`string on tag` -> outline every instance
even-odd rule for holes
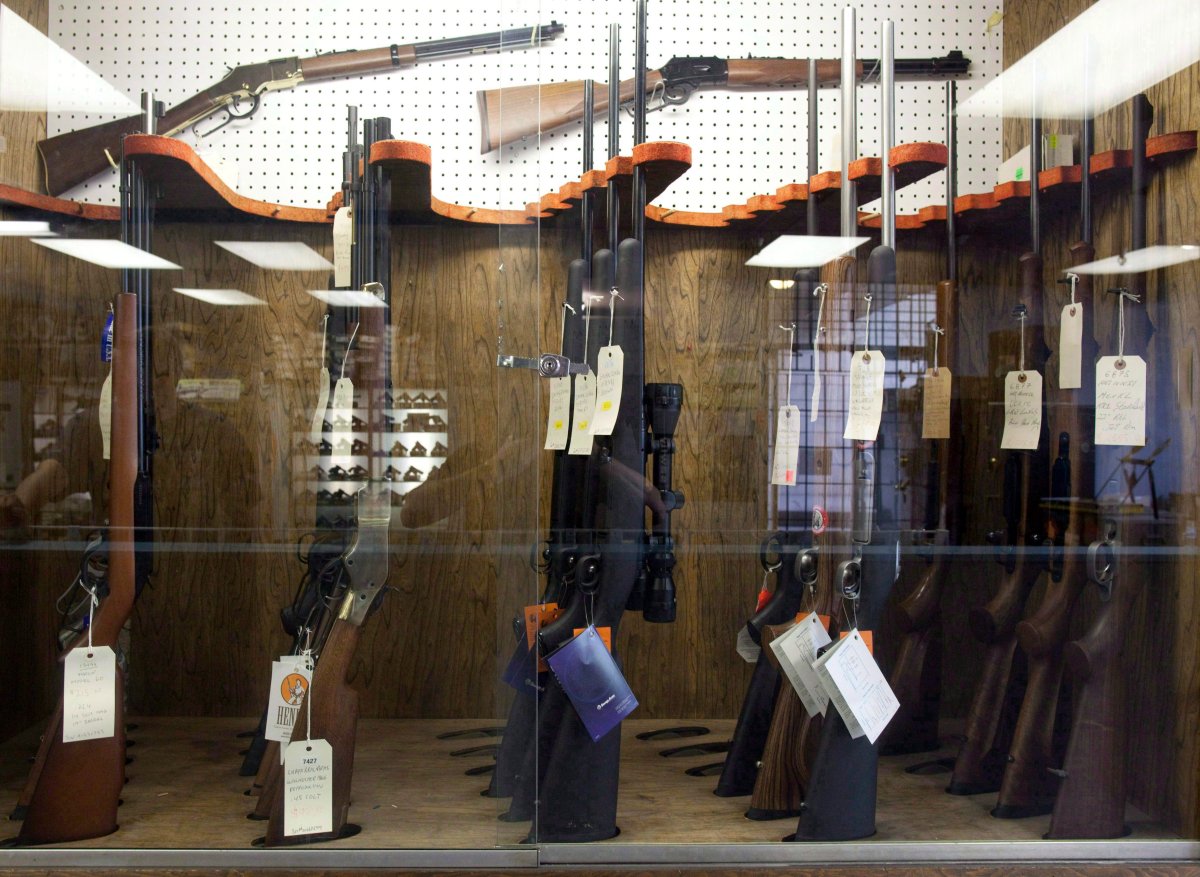
[[[323,368],[326,361],[326,354],[327,332],[329,318],[329,314],[325,314],[322,321],[322,343],[320,359],[320,362]]]
[[[87,627],[89,658],[93,645],[93,641],[92,637],[94,612],[99,603],[96,591],[96,585],[87,588],[89,595],[88,623]]]
[[[301,655],[304,663],[304,667],[309,676],[309,683],[305,695],[305,702],[307,711],[306,734],[306,740],[311,741],[312,720],[311,722],[312,706],[313,677],[314,663],[311,657],[312,653],[310,648],[307,647],[302,650]]]
[[[1118,358],[1115,364],[1118,369],[1123,369],[1126,364],[1123,358],[1125,335],[1124,301],[1128,299],[1138,304],[1141,300],[1140,295],[1130,292],[1126,287],[1114,290],[1118,295]]]
[[[608,346],[612,347],[613,339],[613,332],[615,321],[615,300],[621,297],[617,288],[614,286],[610,292],[610,322],[609,329]]]
[[[560,325],[560,355],[565,355],[565,329],[566,315],[568,310],[573,314],[577,313],[570,303],[564,302],[562,306],[562,311]]]
[[[347,345],[340,371],[339,380],[343,379],[345,375],[346,364],[359,327],[362,323],[356,323],[350,339]]]
[[[794,344],[796,328],[796,322],[786,325],[781,325],[778,327],[789,334],[788,359],[786,392],[785,405],[791,405],[791,392],[794,363]]]
[[[869,293],[864,296],[867,305],[864,326],[864,340],[863,351],[865,355],[869,346],[869,327],[872,298],[874,297]],[[864,361],[869,362],[869,356],[864,356]]]
[[[938,377],[940,368],[939,361],[939,337],[945,334],[945,330],[935,322],[931,324],[931,329],[933,333],[933,341],[934,345],[933,352],[933,375]]]
[[[1028,314],[1026,305],[1020,304],[1014,310],[1014,314],[1020,322],[1019,335],[1019,371],[1021,380],[1025,380],[1025,325]]]

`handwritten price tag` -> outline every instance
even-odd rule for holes
[[[795,484],[800,441],[800,427],[801,419],[798,407],[793,405],[784,405],[779,411],[777,418],[777,426],[771,475],[771,485],[789,486]]]
[[[284,835],[289,836],[326,833],[333,831],[333,767],[332,748],[327,741],[320,739],[294,741],[287,746],[284,768]]]
[[[779,660],[782,669],[801,700],[806,711],[812,716],[824,713],[830,699],[813,667],[819,649],[832,641],[819,615],[805,613],[789,631],[773,640],[770,645]]]
[[[1145,445],[1146,403],[1146,364],[1140,356],[1106,356],[1099,359],[1096,368],[1096,420],[1095,441],[1097,445],[1139,446]]]
[[[1060,335],[1058,352],[1059,358],[1059,388],[1064,389],[1081,388],[1082,361],[1083,306],[1078,304],[1069,304],[1063,307],[1060,323]]]
[[[590,373],[575,376],[575,386],[574,403],[570,442],[568,450],[568,455],[587,455],[591,453],[593,436],[591,428],[591,421],[595,410],[596,392],[596,376]]]
[[[882,414],[884,379],[886,361],[881,351],[869,350],[853,354],[850,373],[850,393],[848,417],[843,439],[873,441],[877,438]]]
[[[348,287],[351,282],[351,262],[353,238],[353,214],[349,207],[343,206],[336,211],[333,224],[334,266],[335,275],[334,280],[334,287]]]
[[[1041,430],[1042,412],[1042,377],[1037,371],[1028,370],[1024,372],[1012,371],[1005,378],[1005,422],[1000,448],[1037,450]]]
[[[864,736],[873,744],[898,710],[899,703],[859,632],[855,628],[840,643],[816,661],[814,667],[831,699],[843,719],[852,738]]]
[[[116,693],[116,663],[114,650],[106,646],[90,647],[83,646],[72,650],[67,656],[64,669],[63,743],[111,737],[115,734]]]
[[[597,392],[592,427],[592,435],[611,435],[616,423],[620,407],[623,384],[623,351],[618,345],[602,347],[598,355]]]
[[[322,367],[319,374],[318,400],[310,424],[310,441],[315,444],[320,442],[323,429],[323,422],[327,411],[330,392],[330,374],[327,367]]]
[[[923,384],[923,404],[922,439],[948,439],[950,435],[950,422],[952,387],[952,374],[948,368],[942,367],[936,371],[927,368]]]
[[[562,450],[567,448],[570,435],[571,395],[570,377],[550,378],[550,393],[544,450]]]

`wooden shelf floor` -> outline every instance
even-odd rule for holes
[[[451,757],[450,751],[496,741],[487,739],[436,739],[440,732],[499,723],[492,720],[364,720],[360,722],[351,820],[364,828],[360,835],[336,842],[336,846],[360,848],[482,848],[519,844],[529,825],[497,820],[508,803],[480,796],[488,777],[463,775],[467,768],[488,763],[490,755]],[[246,848],[263,833],[264,823],[246,820],[251,800],[243,794],[250,781],[236,775],[245,741],[235,735],[253,725],[252,719],[137,718],[128,783],[120,813],[120,830],[112,836],[68,846],[107,848]],[[661,758],[659,750],[694,742],[729,739],[734,723],[730,720],[680,722],[708,726],[709,736],[649,742],[636,739],[636,733],[677,723],[661,720],[629,720],[624,723],[619,821],[622,843],[706,843],[775,842],[795,829],[795,819],[761,823],[743,818],[750,798],[719,798],[712,794],[717,778],[686,776],[685,768],[721,760],[721,755]],[[909,775],[903,768],[934,756],[928,754],[881,759],[876,841],[1037,840],[1047,829],[1049,817],[1001,821],[988,816],[995,796],[953,797],[943,792],[947,774]],[[40,729],[32,729],[0,745],[0,779],[5,811],[16,801]],[[1176,837],[1131,810],[1132,840],[1169,839]]]

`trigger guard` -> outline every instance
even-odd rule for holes
[[[783,557],[782,533],[776,532],[769,535],[760,545],[759,558],[760,564],[765,572],[772,572],[782,567]],[[772,550],[774,551],[774,559],[770,559]]]
[[[1106,541],[1096,541],[1089,546],[1087,558],[1089,579],[1100,586],[1102,599],[1107,599],[1107,595],[1111,595],[1111,588],[1114,572],[1113,567],[1114,561],[1111,543]],[[1104,564],[1101,568],[1102,551]]]

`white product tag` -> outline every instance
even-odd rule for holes
[[[843,437],[850,440],[873,441],[877,438],[882,415],[884,376],[886,361],[881,351],[869,350],[854,353],[851,364],[849,406],[847,422]]]
[[[743,625],[737,636],[736,645],[736,650],[739,656],[748,663],[756,664],[762,648],[754,640],[750,633],[748,626]]]
[[[336,382],[333,393],[333,399],[328,411],[328,418],[331,422],[332,432],[329,440],[332,446],[334,456],[346,457],[352,455],[352,427],[354,388],[351,378],[340,377]]]
[[[1001,443],[1003,449],[1036,450],[1039,442],[1042,418],[1042,376],[1036,371],[1028,370],[1023,372],[1013,371],[1006,375],[1004,389],[1004,404],[1005,422]]]
[[[271,687],[269,695],[267,721],[265,732],[265,739],[287,743],[290,739],[297,716],[311,680],[311,672],[304,659],[298,656],[289,656],[272,663]]]
[[[777,418],[777,425],[770,483],[774,485],[789,486],[796,484],[796,472],[800,442],[800,431],[801,417],[798,407],[793,405],[785,405],[780,408]]]
[[[335,385],[333,395],[332,407],[347,412],[353,409],[354,399],[354,388],[351,378],[340,377]]]
[[[326,833],[333,830],[333,760],[331,744],[321,738],[293,742],[287,745],[284,769],[284,836]]]
[[[334,269],[334,287],[348,287],[351,282],[351,261],[353,237],[353,214],[351,208],[344,206],[336,210],[333,225]]]
[[[103,460],[109,460],[111,456],[112,391],[112,374],[110,370],[103,383],[101,389],[98,407],[98,417],[102,440],[102,456]]]
[[[1083,306],[1077,303],[1064,306],[1061,317],[1058,353],[1059,357],[1059,389],[1081,388],[1083,313]]]
[[[1146,405],[1146,364],[1140,356],[1106,356],[1099,359],[1096,368],[1095,445],[1140,446],[1145,445]]]
[[[116,708],[116,662],[114,650],[106,646],[81,646],[70,651],[65,659],[63,709],[63,743],[114,737]]]
[[[943,367],[936,370],[927,368],[923,382],[922,439],[950,439],[950,421],[952,386],[952,374],[948,368]]]
[[[562,450],[567,448],[570,432],[571,398],[571,385],[569,377],[549,378],[550,390],[546,436],[544,450]]]
[[[809,613],[786,633],[772,641],[771,647],[779,660],[780,665],[810,716],[815,716],[824,712],[829,702],[829,696],[813,666],[819,649],[832,641],[818,615]]]
[[[899,703],[858,631],[854,628],[842,641],[841,647],[832,649],[818,660],[815,667],[832,701],[845,722],[853,738],[866,736],[871,743],[875,742],[899,708]]]
[[[569,455],[590,455],[592,447],[591,419],[595,409],[596,389],[595,376],[590,372],[586,374],[575,376],[573,415],[571,427],[571,437],[568,450]]]
[[[596,401],[591,430],[593,435],[611,435],[616,423],[620,407],[623,384],[623,352],[618,344],[601,348],[598,355],[598,370],[596,382]]]
[[[323,428],[323,424],[328,406],[329,394],[330,374],[328,368],[322,367],[320,371],[318,399],[313,415],[310,427],[310,441],[317,444],[321,439]]]

